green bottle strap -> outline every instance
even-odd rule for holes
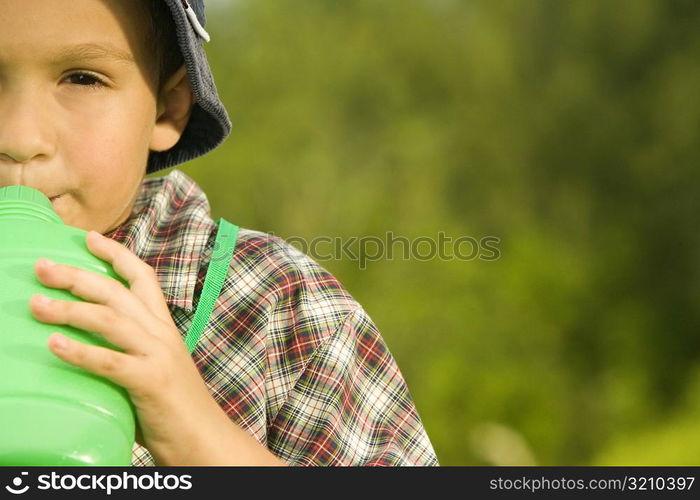
[[[212,255],[207,271],[203,288],[199,300],[195,315],[186,337],[185,342],[189,352],[192,353],[207,324],[225,280],[235,248],[239,227],[220,217],[219,225]]]

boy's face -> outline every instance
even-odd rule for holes
[[[181,97],[174,98],[177,120],[171,120],[165,110],[173,108],[173,99],[157,99],[155,59],[146,47],[144,33],[148,32],[148,14],[141,0],[0,0],[0,187],[15,184],[37,188],[50,197],[61,196],[51,201],[56,211],[67,225],[105,233],[128,219],[145,172],[149,149],[164,150],[175,144],[184,128],[190,107]],[[192,96],[185,76],[179,81],[178,95],[183,96],[183,89]],[[102,53],[100,47],[117,50],[126,60]]]

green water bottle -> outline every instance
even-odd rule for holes
[[[126,284],[114,271],[109,264],[93,255],[86,247],[86,231],[66,225],[55,212],[49,199],[38,190],[24,186],[0,187],[0,466],[33,466],[130,465],[135,435],[135,411],[125,390],[112,382],[61,360],[48,349],[47,340],[54,331],[86,344],[117,349],[98,334],[65,325],[43,323],[35,319],[29,308],[30,297],[39,293],[58,300],[82,301],[66,290],[47,287],[40,283],[34,271],[35,262],[42,257],[104,275]]]

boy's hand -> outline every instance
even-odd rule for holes
[[[197,453],[214,461],[213,453],[205,445],[220,446],[222,437],[243,432],[231,422],[210,394],[172,319],[153,268],[144,262],[123,245],[94,231],[87,234],[87,248],[97,257],[111,264],[116,273],[128,282],[129,288],[114,279],[89,271],[40,259],[36,262],[35,271],[40,282],[48,287],[65,289],[87,302],[53,300],[43,304],[38,296],[33,296],[30,305],[35,318],[46,323],[62,324],[97,333],[125,352],[81,343],[56,333],[49,337],[48,343],[52,352],[65,361],[123,386],[128,392],[137,412],[137,441],[147,447],[159,465],[178,464],[192,460]],[[243,439],[241,446],[259,444],[251,437]],[[203,435],[203,429],[208,426],[209,436]],[[235,443],[241,436],[235,434]]]

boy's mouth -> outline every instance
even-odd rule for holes
[[[50,197],[49,199],[52,203],[57,199],[61,197],[63,195],[58,195],[56,196]]]

